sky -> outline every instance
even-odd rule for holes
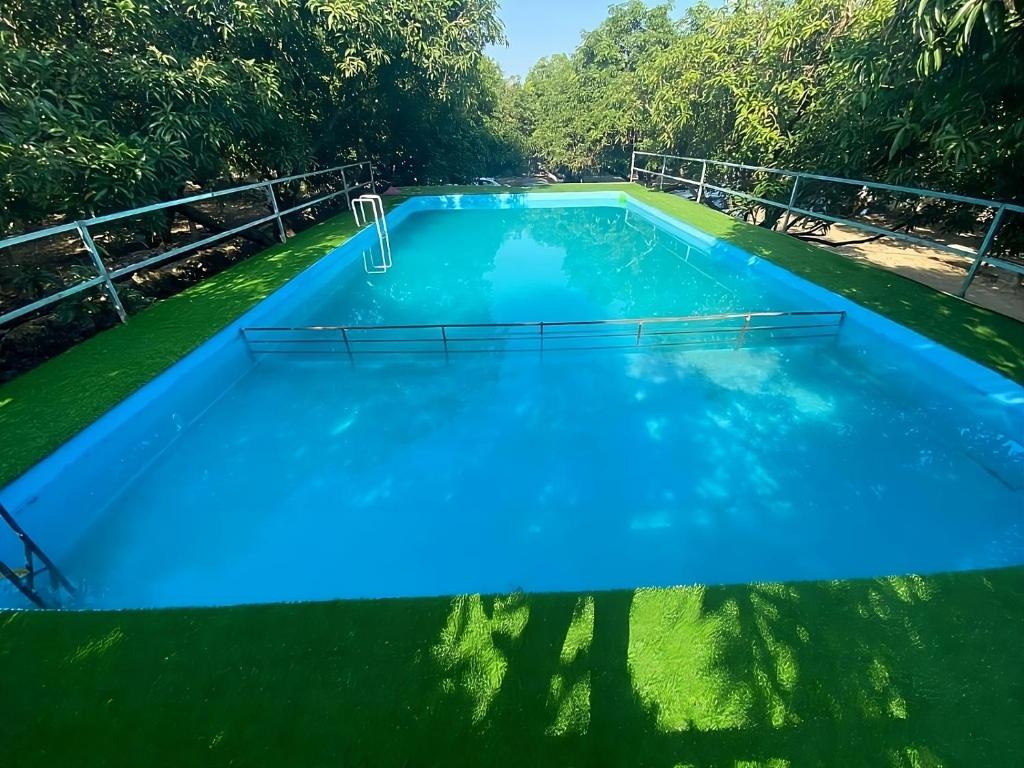
[[[493,46],[487,51],[501,66],[505,75],[515,75],[523,78],[538,59],[556,53],[569,53],[575,49],[583,31],[593,29],[603,21],[613,0],[502,0],[501,17],[505,25],[509,47]],[[653,0],[646,0],[649,5],[655,4]],[[684,4],[676,2],[677,9]]]

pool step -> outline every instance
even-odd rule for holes
[[[357,354],[429,353],[449,354],[472,352],[542,352],[577,349],[605,349],[665,346],[742,349],[750,344],[837,337],[845,319],[845,311],[796,311],[792,312],[753,312],[681,317],[538,322],[355,326],[257,327],[243,329],[242,334],[253,353],[308,353],[326,354],[339,353],[352,357]]]

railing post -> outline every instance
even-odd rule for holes
[[[629,179],[631,183],[636,183],[636,152],[637,151],[633,150],[631,156],[631,162],[630,175]]]
[[[366,161],[369,170],[370,182],[370,192],[375,194],[375,181],[372,163],[372,161]]]
[[[103,277],[112,302],[122,323],[128,322],[128,316],[114,284],[98,250],[85,224],[79,221],[76,225],[77,230],[83,242],[89,251],[99,275]]]
[[[664,187],[664,183],[667,166],[667,155],[663,159],[661,174],[659,180],[659,190],[663,191]]]
[[[342,337],[343,341],[345,345],[346,351],[350,364],[354,365],[354,358],[346,327],[341,329]]]
[[[1006,209],[1005,204],[998,208],[991,224],[977,253],[975,260],[970,268],[959,293],[959,297],[964,298],[974,278],[990,248],[1001,225]]]
[[[283,243],[287,241],[286,231],[280,213],[279,208],[273,188],[272,182],[268,181],[265,185],[265,189],[267,196],[275,217],[278,230],[279,239]]]
[[[747,335],[752,318],[752,314],[746,314],[743,326],[737,338],[735,349],[742,349],[744,345],[746,335]]]
[[[707,161],[702,159],[702,171],[698,191],[697,202],[699,205],[702,201],[704,193],[704,187],[706,179],[707,165]]]
[[[800,177],[799,173],[794,175],[794,180],[788,205],[786,209],[782,231],[784,232],[788,231],[789,226],[792,213],[792,209],[795,205]]]
[[[346,203],[347,209],[351,209],[352,207],[349,188],[344,168],[342,168],[341,173],[343,184],[344,192],[346,199]]]

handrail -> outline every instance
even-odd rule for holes
[[[275,221],[279,238],[283,243],[287,237],[282,217],[343,195],[350,204],[352,191],[375,186],[372,162],[365,160],[354,163],[218,190],[92,217],[7,238],[0,241],[0,249],[6,248],[76,230],[88,252],[98,274],[40,299],[0,315],[0,325],[16,319],[73,295],[104,284],[123,323],[128,319],[113,280],[161,262],[166,262],[189,251],[193,251],[253,228]],[[108,270],[89,232],[89,227],[131,217],[257,189],[264,189],[271,213],[249,222],[163,252],[115,270]],[[274,190],[274,186],[332,173],[340,173],[342,180],[341,190],[304,201],[285,210],[280,210]],[[370,180],[349,185],[345,170],[367,167]]]
[[[662,157],[689,162],[701,162],[747,170],[766,172],[793,177],[798,176],[811,179],[917,195],[924,197],[944,199],[992,208],[1006,207],[1009,211],[1024,212],[1024,206],[1016,204],[916,187],[907,187],[880,182],[853,179],[823,175],[808,172],[722,161],[717,161],[709,159],[639,151],[632,153],[637,156]]]
[[[988,252],[1008,212],[1024,213],[1022,205],[933,190],[831,176],[819,174],[701,158],[640,151],[634,151],[632,156],[630,181],[638,181],[640,173],[659,178],[663,189],[665,178],[698,188],[697,201],[701,202],[706,188],[784,210],[785,212],[783,231],[787,229],[792,214],[851,226],[863,231],[941,250],[973,261],[958,294],[963,299],[982,264],[988,264],[1020,274],[1024,274],[1024,265],[990,256]],[[801,180],[811,180],[848,185],[962,203],[995,211],[992,220],[977,250],[972,252],[931,239],[797,206],[798,191]],[[773,200],[737,190],[712,184],[707,181],[707,170],[709,165],[766,173],[793,179],[788,202]],[[691,163],[701,163],[702,171],[700,181],[666,173],[668,159]],[[661,171],[638,166],[637,157],[659,158],[663,160]]]
[[[350,358],[357,352],[379,353],[392,352],[431,352],[440,348],[444,353],[497,351],[501,349],[459,348],[487,342],[537,342],[536,350],[544,351],[560,341],[586,339],[625,339],[629,344],[619,343],[614,346],[644,346],[643,342],[650,340],[652,344],[699,344],[708,342],[686,338],[701,334],[716,336],[737,336],[737,348],[742,347],[749,333],[766,332],[818,331],[811,336],[835,335],[845,321],[845,311],[772,311],[681,316],[560,321],[524,321],[500,323],[458,323],[268,327],[244,327],[241,333],[253,352],[294,352],[293,346],[314,345],[343,348]],[[433,331],[437,334],[424,336],[393,335],[402,331]],[[486,330],[503,329],[509,333],[487,335]],[[459,331],[477,331],[472,335],[461,335]]]
[[[61,588],[73,597],[78,592],[46,554],[23,529],[2,503],[0,503],[0,517],[20,540],[23,546],[25,562],[24,575],[20,575],[0,560],[0,575],[11,583],[31,602],[39,608],[59,607],[59,603],[49,604],[36,588],[34,579],[44,572],[49,574],[52,591],[57,594]],[[37,558],[42,564],[42,568],[37,568],[35,564]]]
[[[369,205],[373,215],[373,220],[378,239],[382,257],[382,265],[378,267],[372,263],[372,248],[370,256],[364,251],[364,269],[367,273],[374,274],[385,272],[392,267],[392,257],[389,233],[387,228],[386,217],[382,198],[375,194],[364,194],[350,203],[356,226],[360,228],[366,226],[369,220],[366,213],[366,206]]]

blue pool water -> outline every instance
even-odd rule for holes
[[[86,589],[86,606],[159,606],[484,592],[575,590],[703,583],[847,577],[988,567],[1024,562],[1024,467],[1020,388],[881,322],[865,312],[852,312],[838,338],[733,349],[668,348],[519,354],[361,356],[353,366],[344,355],[250,355],[235,330],[195,361],[178,366],[145,407],[96,427],[87,448],[68,452],[52,472],[41,469],[3,494],[26,527]],[[647,212],[618,198],[550,196],[540,206],[420,201],[395,217],[391,232],[395,268],[382,275],[365,273],[360,251],[373,243],[367,236],[334,253],[259,310],[257,325],[452,323],[596,319],[768,310],[847,309],[846,302],[693,232],[671,231]]]

